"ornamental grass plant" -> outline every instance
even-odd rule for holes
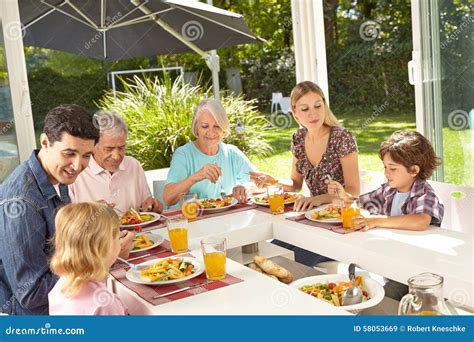
[[[122,80],[124,91],[118,92],[114,95],[112,91],[107,92],[99,102],[100,109],[107,111],[113,111],[123,116],[129,128],[129,133],[127,147],[127,154],[133,156],[141,162],[145,170],[164,168],[169,167],[174,151],[179,147],[195,139],[191,131],[192,116],[196,107],[202,99],[212,97],[210,90],[205,90],[199,86],[194,86],[183,82],[181,76],[173,80],[167,75],[163,78],[142,78],[135,76],[131,79]],[[266,117],[256,110],[255,100],[244,100],[242,96],[224,94],[220,99],[228,115],[231,126],[231,133],[224,142],[236,145],[250,158],[262,158],[270,154],[272,150],[266,139],[266,132],[271,126]]]

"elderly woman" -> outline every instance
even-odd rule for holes
[[[294,209],[298,211],[308,210],[319,205],[332,202],[336,197],[335,191],[336,187],[331,185],[328,192],[328,184],[331,179],[343,185],[346,192],[358,197],[360,191],[357,146],[354,137],[347,129],[343,128],[328,106],[321,88],[312,82],[306,81],[296,85],[291,94],[291,106],[294,117],[301,127],[293,135],[291,149],[293,156],[291,174],[291,182],[284,185],[285,191],[300,191],[305,180],[312,196],[300,198],[295,204]],[[251,176],[258,185],[275,182],[274,178],[268,174],[258,173],[252,173]]]
[[[188,192],[197,193],[198,198],[211,198],[220,197],[221,186],[227,194],[231,193],[240,202],[247,202],[250,177],[249,173],[257,169],[237,147],[221,142],[230,132],[230,124],[226,113],[221,103],[213,99],[204,99],[196,108],[192,122],[192,133],[197,139],[178,148],[173,155],[163,197],[166,204],[170,206],[176,204],[182,195]]]

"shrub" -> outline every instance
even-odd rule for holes
[[[161,79],[140,78],[135,76],[132,80],[123,81],[124,91],[117,93],[116,98],[111,91],[107,92],[100,102],[100,106],[103,110],[114,111],[122,115],[129,126],[128,153],[138,159],[146,170],[169,167],[173,153],[179,147],[194,139],[191,130],[191,123],[193,112],[200,101],[204,98],[212,96],[209,90],[204,90],[200,87],[181,83],[183,78],[179,77],[173,81],[168,77]],[[270,127],[268,121],[256,109],[253,101],[246,101],[241,97],[234,97],[226,94],[221,100],[227,112],[231,125],[231,134],[225,142],[234,144],[250,157],[263,157],[269,154],[271,148],[265,138],[265,130]]]

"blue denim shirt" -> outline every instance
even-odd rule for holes
[[[50,272],[49,261],[52,251],[51,240],[55,231],[55,214],[60,207],[70,202],[67,185],[59,185],[61,197],[59,197],[37,158],[37,151],[33,151],[29,159],[18,166],[0,186],[0,311],[12,315],[27,315],[48,314],[48,294],[57,281],[57,277]]]

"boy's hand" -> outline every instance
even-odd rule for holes
[[[359,216],[351,221],[351,224],[355,226],[355,229],[360,229],[360,231],[367,231],[370,229],[383,226],[382,219],[383,221],[384,216],[378,216],[374,215],[374,216],[365,217],[363,216]]]

